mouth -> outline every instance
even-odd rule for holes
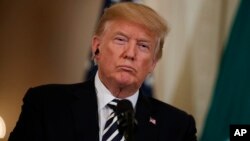
[[[120,65],[119,64],[118,69],[129,72],[134,72],[132,73],[136,72],[136,69],[130,66],[126,65]]]

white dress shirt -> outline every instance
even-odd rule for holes
[[[99,77],[98,72],[97,72],[95,76],[95,87],[97,95],[98,114],[99,120],[99,137],[100,141],[102,140],[102,136],[105,124],[108,118],[112,111],[111,109],[106,106],[106,105],[114,99],[116,98],[111,93],[104,85],[101,81]],[[129,97],[125,98],[125,99],[129,100],[132,104],[134,109],[138,98],[139,93],[139,89],[136,93]],[[119,99],[118,97],[117,99]]]

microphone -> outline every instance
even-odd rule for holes
[[[117,112],[119,121],[118,123],[118,127],[120,132],[124,133],[124,134],[126,141],[135,141],[134,136],[135,130],[135,126],[137,123],[136,119],[135,118],[135,113],[132,104],[129,100],[124,99],[124,100],[119,101],[117,105]]]

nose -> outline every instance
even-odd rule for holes
[[[130,43],[126,48],[124,56],[124,58],[129,60],[134,61],[136,56],[136,44],[134,43]]]

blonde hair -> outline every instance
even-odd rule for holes
[[[104,31],[105,25],[108,21],[120,19],[126,20],[140,24],[144,26],[148,29],[154,33],[159,40],[159,42],[156,49],[156,58],[157,60],[161,58],[162,54],[162,50],[164,42],[164,39],[169,29],[164,19],[160,16],[152,9],[147,6],[141,4],[129,2],[123,2],[121,3],[115,4],[105,10],[99,22],[95,31],[96,36],[97,35],[101,35]]]

